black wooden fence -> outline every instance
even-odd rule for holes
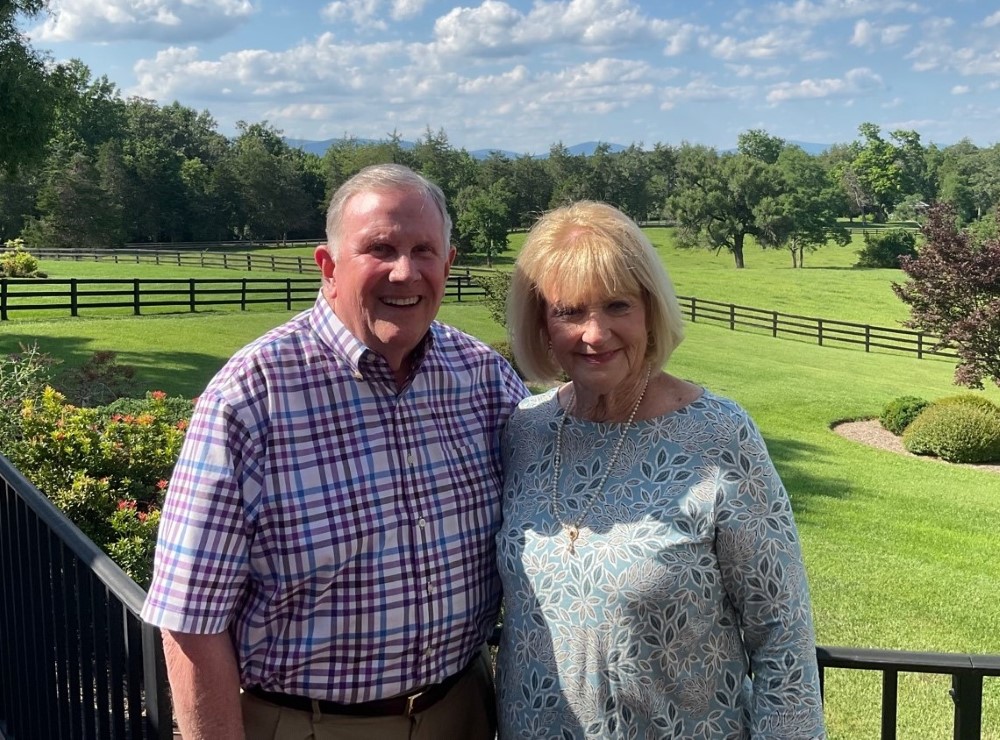
[[[919,359],[931,356],[955,358],[956,354],[952,349],[938,347],[939,339],[923,332],[797,315],[686,296],[678,296],[687,319],[693,322],[706,322],[725,326],[730,329],[769,334],[773,337],[799,337],[814,341],[821,346],[841,346],[863,348],[865,352],[880,349],[913,354]]]
[[[236,306],[245,311],[249,306],[266,304],[278,306],[287,310],[309,307],[316,298],[319,285],[318,278],[248,278],[130,279],[82,278],[60,279],[0,278],[0,320],[9,320],[12,313],[38,311],[60,311],[74,317],[91,310],[104,309],[119,309],[139,315],[150,308],[164,308],[194,312],[200,309],[221,306]],[[471,276],[452,273],[446,285],[445,298],[459,302],[481,298],[485,293]]]

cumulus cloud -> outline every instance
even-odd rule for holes
[[[983,20],[981,25],[984,27],[989,28],[1000,25],[1000,10],[992,14]]]
[[[393,21],[403,21],[419,15],[426,5],[427,0],[335,0],[326,5],[320,12],[323,19],[332,23],[349,21],[358,27],[376,30],[385,30],[388,26],[383,16],[386,12]]]
[[[848,97],[884,88],[882,78],[867,68],[857,68],[849,71],[841,78],[804,79],[798,82],[785,82],[772,86],[766,96],[767,102],[775,104],[794,100],[839,97]]]
[[[950,91],[952,95],[963,95],[968,94],[971,90],[970,86],[964,85],[957,85],[952,87]]]
[[[831,21],[842,20],[869,15],[887,14],[902,11],[913,13],[921,13],[926,12],[920,3],[903,0],[816,0],[797,0],[791,3],[775,3],[768,8],[775,19],[781,22],[792,22],[809,26],[819,25]]]
[[[805,48],[810,35],[808,31],[798,32],[790,32],[780,29],[775,29],[757,37],[741,41],[729,36],[719,39],[703,38],[702,44],[708,49],[713,56],[729,61],[740,59],[749,59],[753,60],[770,59],[786,54],[794,54]]]
[[[51,14],[36,31],[40,40],[53,42],[74,41],[104,42],[126,40],[148,40],[175,43],[185,43],[216,38],[222,36],[245,22],[256,11],[251,0],[125,0],[53,0],[50,6]]]
[[[854,46],[872,48],[879,44],[886,46],[894,45],[904,38],[910,27],[906,25],[891,25],[880,27],[867,20],[863,19],[856,22],[852,36],[849,43]]]
[[[517,56],[545,45],[572,44],[586,48],[611,49],[640,44],[662,43],[667,55],[681,54],[691,46],[697,29],[693,25],[650,17],[630,0],[569,0],[559,1],[537,0],[529,12],[525,13],[501,0],[486,0],[477,7],[456,7],[435,21],[432,49],[434,53],[448,56],[487,57]]]
[[[661,92],[661,100],[660,109],[665,110],[672,110],[679,104],[691,102],[712,102],[746,100],[752,93],[754,88],[747,86],[720,86],[702,77],[691,81],[685,86],[670,87],[664,88]]]

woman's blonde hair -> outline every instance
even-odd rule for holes
[[[581,201],[546,213],[531,228],[516,263],[507,302],[508,327],[513,353],[520,368],[529,379],[549,383],[559,377],[561,370],[549,348],[549,339],[546,327],[546,296],[558,296],[560,302],[576,305],[610,296],[641,295],[645,306],[648,336],[646,359],[656,368],[662,367],[683,337],[682,315],[671,280],[653,247],[636,223],[616,208],[599,202]]]

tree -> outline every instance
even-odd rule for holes
[[[903,259],[900,265],[909,278],[904,284],[893,284],[893,290],[910,309],[910,317],[905,326],[940,336],[940,347],[953,347],[960,358],[955,375],[956,383],[981,389],[985,378],[1000,386],[1000,239],[993,238],[978,242],[957,226],[955,208],[942,203],[932,207],[923,231],[926,242],[915,259]]]
[[[762,227],[758,239],[763,246],[787,249],[791,254],[793,267],[804,267],[804,252],[814,250],[832,241],[841,246],[847,245],[851,239],[849,231],[836,222],[837,209],[840,203],[837,184],[832,181],[820,163],[797,146],[784,146],[775,161],[775,169],[781,176],[782,191],[776,196],[767,199],[757,208]]]
[[[457,228],[460,243],[481,252],[486,256],[487,266],[492,267],[493,257],[507,247],[507,235],[512,225],[512,216],[508,205],[512,198],[510,191],[506,188],[506,180],[500,179],[485,190],[477,186],[469,186],[460,193],[456,200],[458,213]]]
[[[45,6],[44,0],[1,0],[0,5],[0,107],[0,168],[11,174],[24,165],[38,160],[43,154],[51,133],[62,80],[59,67],[50,68],[45,57],[32,49],[17,27],[17,15],[22,14],[29,17],[37,16]]]
[[[879,126],[872,123],[862,123],[859,127],[859,133],[867,140],[850,165],[856,177],[858,184],[873,207],[876,221],[884,223],[895,205],[903,197],[903,183],[904,173],[897,148],[881,138]]]
[[[745,265],[744,248],[746,236],[767,236],[773,229],[772,219],[776,217],[772,199],[781,194],[781,175],[774,167],[743,153],[718,155],[714,149],[686,144],[678,152],[677,191],[668,198],[667,211],[678,223],[678,243],[683,246],[703,246],[717,250],[725,249],[733,255],[736,267],[741,270]]]

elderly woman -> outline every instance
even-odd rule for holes
[[[633,221],[611,206],[583,201],[545,215],[529,233],[517,263],[508,299],[513,351],[522,371],[535,381],[555,381],[563,372],[570,381],[521,403],[505,433],[504,523],[496,538],[505,598],[505,620],[498,662],[500,738],[816,738],[824,735],[810,603],[798,537],[788,498],[755,424],[736,403],[660,370],[682,337],[681,315],[670,280],[652,246]]]

